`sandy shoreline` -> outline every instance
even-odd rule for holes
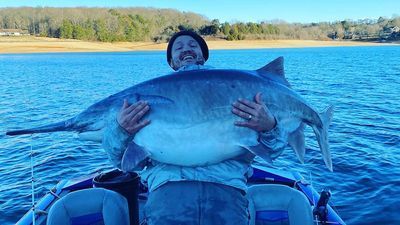
[[[168,47],[166,43],[140,42],[121,42],[115,43],[91,42],[68,39],[45,38],[39,37],[23,36],[25,37],[0,37],[0,54],[15,53],[36,53],[59,52],[114,52],[141,51],[164,50]],[[304,40],[245,40],[239,41],[209,40],[207,42],[210,49],[246,49],[269,48],[291,48],[314,47],[357,46],[373,46],[392,45],[389,43],[376,43],[366,42],[344,41],[326,41]]]

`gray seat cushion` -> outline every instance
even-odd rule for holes
[[[290,225],[313,225],[313,218],[311,206],[307,198],[299,191],[284,185],[265,184],[263,185],[256,185],[249,187],[247,195],[249,202],[249,208],[251,220],[250,223],[252,225],[259,224],[263,224],[263,221],[257,221],[256,214],[257,216],[257,212],[266,211],[286,211],[288,216],[289,221],[288,221]]]
[[[89,222],[85,224],[125,225],[129,225],[129,213],[127,200],[121,195],[115,192],[101,188],[92,188],[73,192],[66,195],[59,200],[51,207],[47,220],[47,225],[61,225],[84,224],[85,220]]]

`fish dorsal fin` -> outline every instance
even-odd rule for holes
[[[283,57],[279,57],[269,63],[265,66],[257,70],[258,74],[262,77],[276,81],[288,87],[292,87],[286,79],[284,73],[284,59]]]

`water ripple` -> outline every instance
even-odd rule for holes
[[[334,170],[331,174],[324,166],[319,148],[311,129],[306,129],[306,140],[307,152],[304,166],[298,162],[292,150],[286,149],[273,167],[300,171],[313,185],[318,190],[328,186],[333,193],[332,200],[343,219],[349,224],[400,224],[400,214],[398,210],[400,187],[400,93],[400,47],[386,47],[311,48],[299,49],[221,50],[211,51],[209,64],[218,68],[256,69],[261,67],[267,62],[279,56],[285,56],[285,68],[287,78],[294,88],[317,109],[321,110],[332,103],[335,107],[334,117],[330,132],[330,141]],[[0,96],[0,166],[0,224],[13,224],[30,208],[31,180],[30,156],[33,151],[36,193],[37,198],[44,194],[61,179],[67,179],[97,171],[112,168],[99,144],[78,141],[71,133],[38,134],[15,137],[4,136],[4,132],[8,130],[42,125],[68,119],[96,101],[142,81],[171,72],[164,58],[164,52],[137,52],[129,53],[16,54],[0,57]]]

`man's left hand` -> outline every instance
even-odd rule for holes
[[[261,98],[261,92],[259,92],[254,97],[255,101],[250,101],[246,99],[240,99],[233,103],[232,113],[246,120],[247,121],[235,121],[235,125],[242,127],[247,127],[254,130],[258,132],[263,132],[272,130],[276,126],[276,122],[275,118],[264,103]]]

